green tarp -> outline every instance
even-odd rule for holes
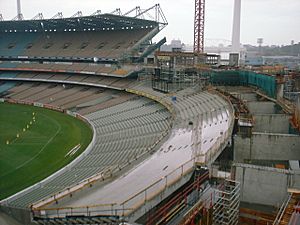
[[[220,71],[211,71],[210,74],[210,82],[215,85],[229,85],[231,86],[240,85],[246,86],[250,85],[255,86],[261,89],[269,96],[273,98],[276,98],[276,77],[263,74],[259,74],[254,72],[248,71],[226,70],[227,71],[224,70]]]

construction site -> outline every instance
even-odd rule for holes
[[[27,224],[116,224],[245,225],[300,225],[300,68],[291,69],[279,64],[248,67],[242,62],[240,37],[241,0],[234,0],[234,8],[231,51],[226,65],[222,64],[221,55],[204,51],[205,0],[195,0],[193,51],[189,52],[174,47],[171,51],[161,51],[161,46],[166,43],[166,37],[155,43],[151,40],[169,24],[159,4],[142,11],[139,6],[123,14],[120,9],[107,13],[96,12],[88,17],[78,13],[67,19],[60,14],[45,20],[41,14],[31,20],[24,20],[18,0],[18,15],[11,21],[0,19],[0,103],[29,105],[53,110],[70,115],[87,123],[94,134],[89,145],[75,160],[46,178],[0,200],[0,224],[14,225]],[[156,16],[147,18],[152,13]]]

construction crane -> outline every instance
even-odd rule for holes
[[[195,9],[194,28],[194,53],[198,53],[197,54],[205,52],[204,51],[204,34],[205,8],[205,0],[195,0]]]

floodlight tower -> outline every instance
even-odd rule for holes
[[[203,53],[204,51],[204,24],[205,16],[204,18],[205,12],[205,0],[195,0],[195,9],[194,28],[194,53]]]
[[[259,38],[258,37],[257,42],[259,46],[259,55],[262,55],[262,50],[263,38]]]
[[[232,39],[232,52],[236,53],[240,53],[240,29],[241,11],[241,0],[235,0],[234,5],[234,13],[233,22]]]

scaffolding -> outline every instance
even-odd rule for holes
[[[229,180],[224,180],[219,186],[219,187],[215,192],[214,198],[213,214],[213,218],[214,224],[219,225],[234,225],[238,224],[239,215],[240,195],[240,183],[235,181]]]
[[[287,197],[284,201],[278,212],[276,217],[273,223],[273,225],[295,225],[299,224],[300,220],[300,190],[294,189],[288,189],[289,193]]]
[[[172,69],[158,68],[154,68],[154,73],[152,77],[152,88],[155,90],[160,91],[166,93],[175,92],[190,87],[198,87],[201,89],[207,86],[208,79],[205,78],[195,71],[177,71]]]

